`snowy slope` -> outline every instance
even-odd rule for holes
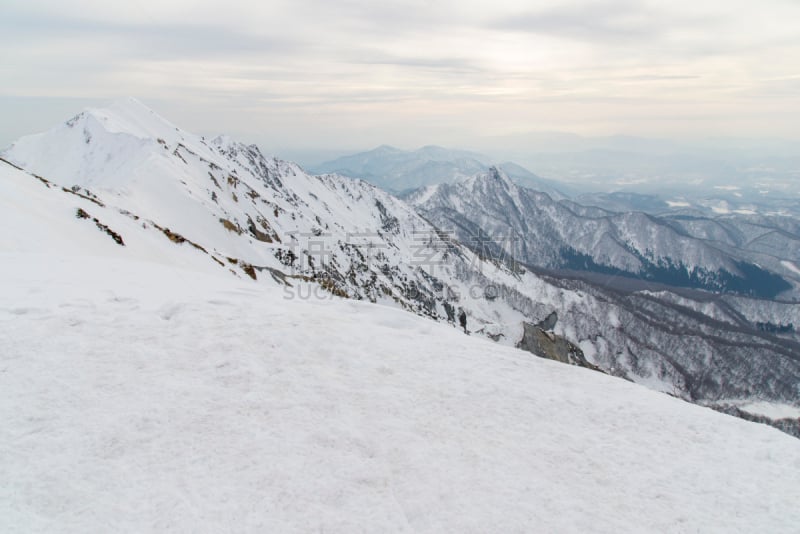
[[[54,257],[82,257],[113,258],[130,261],[146,261],[203,273],[231,272],[212,259],[212,255],[186,243],[176,246],[153,221],[111,208],[80,190],[64,189],[45,179],[38,179],[0,160],[0,221],[3,231],[0,235],[0,250],[4,253],[23,253],[32,260],[38,257],[46,263]],[[117,243],[109,232],[121,237],[122,243]],[[79,210],[88,215],[88,218],[78,218]]]
[[[480,256],[437,228],[407,204],[365,182],[336,175],[312,176],[295,164],[264,155],[256,148],[222,137],[210,141],[181,130],[136,101],[130,99],[104,109],[89,110],[46,133],[21,139],[1,154],[26,172],[0,160],[0,199],[7,204],[0,216],[3,227],[15,229],[0,238],[6,252],[78,254],[87,238],[92,244],[89,254],[147,261],[209,273],[229,273],[239,278],[252,277],[298,298],[330,298],[334,294],[400,308],[455,326],[459,307],[467,312],[470,332],[512,347],[523,341],[524,323],[532,325],[557,312],[554,333],[581,348],[588,362],[608,372],[695,401],[748,400],[800,405],[800,345],[758,331],[736,312],[731,323],[725,315],[698,322],[696,303],[641,295],[624,296],[546,277]],[[793,315],[765,310],[747,315],[751,320],[784,322]],[[120,236],[125,246],[118,245],[104,227]]]
[[[286,300],[279,289],[243,280],[122,259],[3,252],[0,267],[5,286],[0,296],[0,479],[0,530],[7,532],[187,531],[200,532],[519,532],[542,531],[643,532],[794,532],[800,521],[800,442],[773,429],[730,417],[590,371],[545,361],[395,309],[339,299],[309,302]]]

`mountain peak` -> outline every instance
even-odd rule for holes
[[[481,183],[483,188],[485,186],[493,187],[498,185],[506,189],[512,189],[515,185],[502,169],[494,165],[483,171],[481,171],[468,177],[454,181],[469,187],[473,187]]]
[[[488,177],[494,180],[503,184],[507,188],[514,186],[513,182],[511,180],[505,172],[499,167],[494,165],[489,168],[488,173]]]
[[[70,186],[77,184],[103,187],[113,184],[117,186],[135,177],[140,165],[144,165],[155,156],[165,156],[170,153],[164,149],[182,144],[195,152],[211,158],[211,151],[199,137],[184,132],[136,99],[124,98],[113,102],[104,107],[89,108],[63,123],[43,133],[26,136],[15,141],[4,153],[4,157],[27,170],[43,175],[61,185]]]
[[[392,146],[384,144],[377,147],[370,151],[368,153],[379,154],[389,154],[402,153],[402,150]]]
[[[140,101],[132,97],[127,97],[113,102],[105,108],[91,108],[84,113],[93,117],[102,125],[104,129],[112,133],[123,133],[142,138],[164,139],[169,141],[182,136],[179,129],[173,124],[159,115]]]

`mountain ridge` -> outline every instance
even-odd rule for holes
[[[780,262],[788,260],[794,247],[800,251],[800,235],[784,234],[788,242],[769,251],[740,249],[732,242],[721,243],[697,238],[687,225],[641,212],[618,213],[586,208],[571,203],[553,200],[549,195],[516,185],[494,166],[489,172],[479,173],[468,179],[429,187],[403,196],[439,226],[460,228],[459,237],[465,243],[476,236],[463,232],[465,218],[476,224],[488,235],[511,237],[504,250],[520,262],[544,268],[584,269],[707,289],[741,291],[759,296],[775,297],[779,292],[794,288],[785,278],[794,280],[795,290],[799,279]],[[767,265],[770,271],[763,269],[760,264]]]
[[[777,333],[739,330],[729,311],[715,308],[713,319],[692,326],[689,312],[704,318],[704,304],[689,297],[681,301],[638,294],[621,295],[602,287],[542,276],[497,255],[469,247],[418,213],[413,207],[366,182],[332,174],[313,176],[294,163],[263,155],[258,148],[221,137],[208,141],[168,125],[173,138],[140,139],[129,135],[121,146],[116,135],[91,135],[88,143],[79,122],[51,130],[51,139],[39,135],[2,152],[9,160],[50,182],[52,194],[64,196],[59,213],[74,220],[77,207],[89,216],[80,223],[107,227],[121,237],[127,249],[158,250],[165,246],[187,249],[181,258],[202,258],[205,267],[283,287],[289,297],[301,298],[300,291],[315,291],[397,307],[455,326],[459,309],[467,311],[470,332],[513,347],[521,342],[526,323],[537,324],[556,311],[559,318],[552,331],[581,350],[589,363],[606,371],[697,402],[752,398],[754,390],[771,402],[797,404],[797,392],[791,388],[800,372],[793,342]],[[773,307],[755,312],[750,300],[740,306],[753,324],[785,321]],[[691,344],[681,333],[707,338]],[[513,192],[514,184],[498,174],[506,189]],[[61,150],[49,160],[55,146]]]

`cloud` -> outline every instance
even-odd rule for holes
[[[213,116],[231,133],[273,128],[274,120],[283,125],[280,135],[306,141],[327,120],[326,133],[341,129],[335,138],[367,138],[392,143],[399,137],[452,134],[453,140],[467,132],[488,128],[499,133],[540,128],[606,133],[696,132],[724,133],[734,116],[748,114],[748,128],[766,132],[797,132],[800,107],[794,95],[800,59],[799,4],[785,0],[765,0],[758,4],[717,0],[493,0],[384,0],[272,0],[268,2],[201,0],[136,0],[119,4],[98,0],[5,0],[0,25],[0,96],[17,103],[21,97],[102,99],[131,95],[159,104],[165,116],[173,109],[191,121],[222,108],[227,113]],[[785,111],[781,117],[774,112],[776,95]],[[448,139],[421,139],[417,142],[448,144]],[[410,131],[414,125],[426,125],[421,132]],[[762,111],[763,123],[754,120]]]
[[[100,21],[82,18],[27,15],[9,18],[3,23],[4,41],[18,48],[20,44],[73,39],[78,41],[119,43],[125,55],[141,58],[154,58],[163,59],[229,56],[233,54],[300,54],[308,47],[302,40],[266,35],[254,35],[232,28],[217,25],[164,22],[159,24],[118,21]],[[88,49],[89,53],[103,51]]]
[[[499,19],[491,25],[496,29],[548,35],[601,43],[628,43],[632,41],[650,41],[663,38],[673,23],[670,19],[639,2],[615,0],[598,3],[583,3],[564,5],[517,13]]]

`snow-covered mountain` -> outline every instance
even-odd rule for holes
[[[293,163],[263,156],[256,146],[246,146],[223,136],[209,141],[180,130],[133,99],[106,109],[88,111],[44,134],[21,139],[2,154],[15,165],[80,194],[96,196],[103,204],[147,221],[203,248],[211,260],[257,278],[316,281],[335,294],[396,305],[436,318],[449,318],[454,310],[449,303],[466,305],[478,324],[523,317],[522,313],[496,303],[487,306],[485,300],[469,297],[469,285],[482,280],[481,271],[492,269],[496,278],[512,287],[521,283],[514,272],[481,260],[466,248],[451,242],[407,205],[369,183],[333,175],[312,176]],[[444,291],[442,279],[449,280],[448,291]]]
[[[491,167],[493,163],[490,157],[472,152],[445,148],[436,146],[426,146],[416,150],[408,151],[384,145],[369,151],[341,157],[312,167],[313,172],[328,173],[335,173],[363,179],[390,192],[398,193],[428,185],[451,182],[455,180],[466,178]],[[561,191],[567,187],[559,183],[541,178],[523,167],[512,162],[499,164],[508,175],[518,183],[547,192],[555,198],[566,198]]]
[[[406,196],[428,219],[441,228],[454,229],[463,242],[484,238],[492,242],[497,235],[503,238],[490,244],[526,264],[543,268],[580,270],[631,276],[671,285],[735,292],[771,298],[800,286],[800,276],[785,263],[800,260],[800,234],[754,223],[742,224],[736,231],[710,219],[672,217],[667,219],[640,212],[615,213],[566,201],[556,201],[547,194],[518,186],[498,168],[452,183],[429,186]],[[786,223],[797,229],[796,220]]]
[[[704,301],[704,297],[638,291],[622,293],[611,287],[534,272],[458,239],[408,204],[363,181],[335,175],[312,176],[295,164],[262,155],[258,149],[224,137],[209,140],[184,132],[133,99],[105,109],[89,110],[46,133],[21,139],[2,153],[0,172],[6,220],[5,250],[49,253],[51,234],[60,236],[56,249],[68,255],[87,228],[103,238],[108,254],[132,261],[155,261],[207,273],[225,273],[281,287],[286,301],[343,296],[403,309],[455,326],[460,309],[466,312],[471,333],[541,355],[602,370],[699,403],[750,406],[755,400],[791,407],[800,405],[800,350],[795,336],[760,328],[758,324],[782,326],[795,317],[790,309],[758,308],[745,298],[737,304]],[[503,191],[522,191],[498,174]]]

